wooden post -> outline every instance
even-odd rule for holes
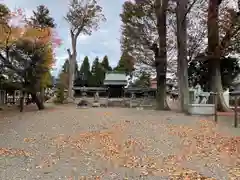
[[[215,110],[214,117],[215,115],[214,119],[217,124],[218,121],[218,117],[217,113],[218,107],[217,109],[218,105],[218,98],[217,93],[214,93],[214,100],[215,106]]]
[[[235,102],[234,115],[234,127],[236,128],[238,125],[238,111],[237,113],[238,109],[238,97],[236,94],[235,98]]]

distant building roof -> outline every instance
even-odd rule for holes
[[[119,73],[110,73],[106,74],[105,80],[107,81],[111,80],[118,81],[127,81],[127,76],[125,74]]]
[[[104,82],[104,85],[127,85],[127,76],[125,74],[119,73],[110,73],[106,74]]]

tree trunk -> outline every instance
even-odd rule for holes
[[[20,108],[20,112],[23,112],[24,106],[24,99],[25,93],[26,92],[22,91],[20,97],[20,102],[19,106]],[[14,93],[15,95],[15,92]]]
[[[37,95],[36,93],[31,93],[32,99],[36,104],[39,110],[43,110],[45,108],[44,105],[44,104]]]
[[[183,0],[181,1],[177,1],[177,36],[178,56],[178,79],[179,93],[180,107],[182,112],[188,113],[189,97],[188,77],[188,68],[187,49],[187,25],[186,16],[187,10],[188,0]]]
[[[220,62],[219,64],[220,60],[218,59],[211,59],[210,63],[211,77],[212,77],[211,82],[211,91],[213,92],[217,92],[218,104],[218,110],[221,111],[227,112],[228,111],[232,111],[227,105],[224,98],[223,93],[222,81],[221,77]]]
[[[165,76],[162,72],[162,68],[161,65],[159,65],[156,67],[157,77],[157,92],[156,96],[157,106],[157,110],[164,110],[166,109],[166,105],[165,101],[166,97],[166,74]]]
[[[75,64],[77,56],[76,47],[77,43],[76,45],[77,39],[74,37],[72,37],[72,52],[73,50],[72,54],[69,49],[68,51],[69,57],[69,80],[68,93],[68,97],[70,101],[70,99],[73,100],[74,98],[73,89],[75,74]]]
[[[40,91],[40,99],[44,104],[45,100],[45,88],[41,88]]]
[[[219,37],[218,15],[219,7],[219,1],[217,0],[209,0],[208,15],[208,55],[209,67],[211,74],[211,91],[214,92],[218,93],[218,106],[219,110],[226,111],[231,111],[231,109],[227,106],[223,97],[223,92],[221,76],[220,62]]]
[[[156,0],[155,1],[155,11],[157,19],[157,26],[159,38],[159,53],[156,54],[158,54],[155,58],[156,64],[155,62],[156,67],[157,79],[157,95],[156,93],[157,109],[160,110],[164,110],[169,109],[169,108],[166,102],[166,82],[167,62],[167,54],[166,47],[167,49],[166,38],[167,34],[166,27],[166,13],[168,4],[168,0],[162,0],[164,1]]]

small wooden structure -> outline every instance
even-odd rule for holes
[[[120,98],[124,96],[124,87],[128,85],[126,74],[120,73],[107,73],[104,82],[104,86],[108,88],[108,97],[111,98]]]
[[[125,95],[125,97],[129,97],[130,94],[130,98],[129,105],[132,109],[132,107],[151,107],[153,106],[153,102],[155,102],[156,90],[155,88],[145,88],[129,87],[124,89]]]

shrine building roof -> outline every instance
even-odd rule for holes
[[[127,85],[127,76],[125,74],[119,73],[110,73],[106,74],[104,82],[104,85]]]

